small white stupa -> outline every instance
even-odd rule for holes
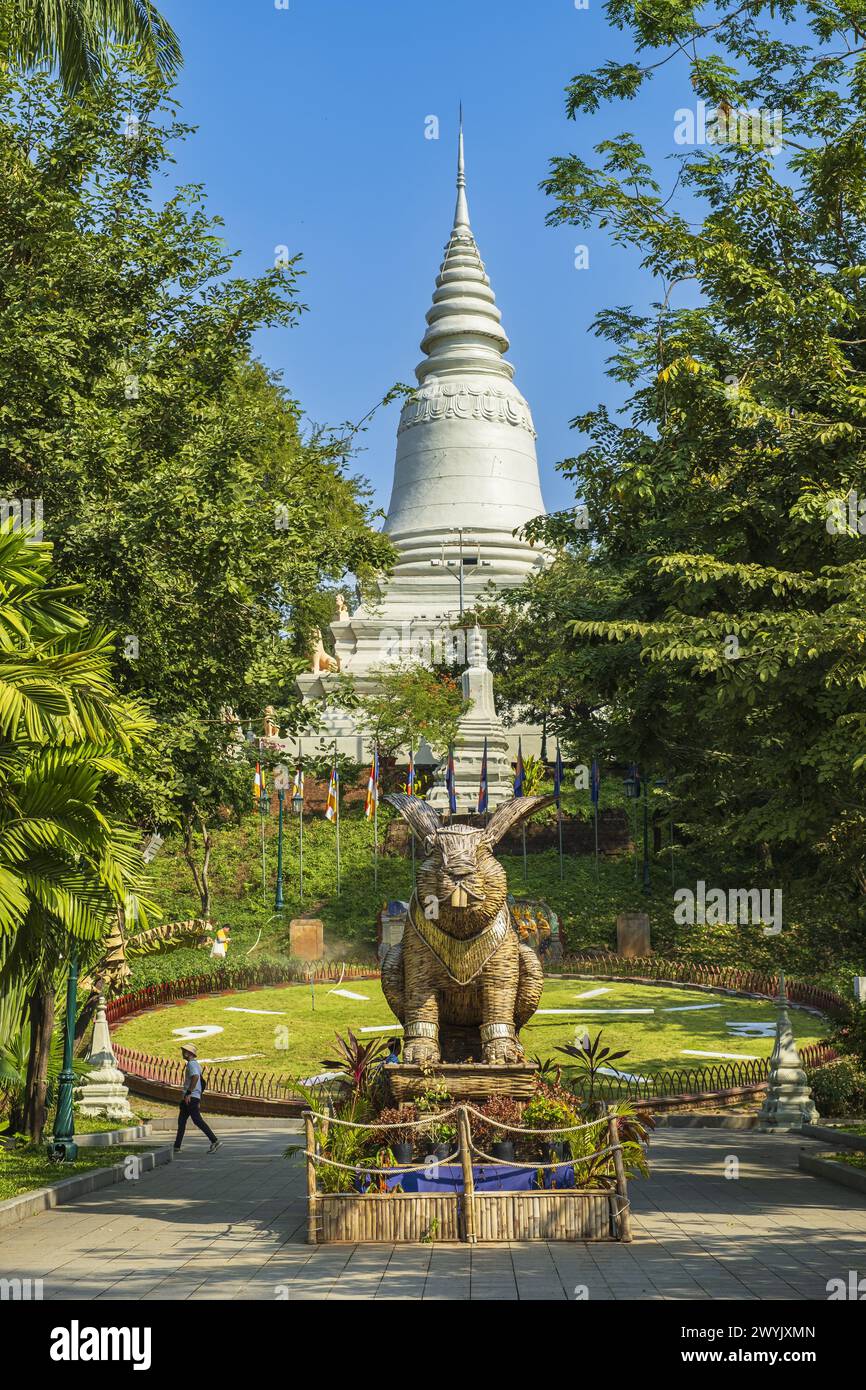
[[[106,1012],[106,1000],[100,993],[96,1012],[91,1047],[86,1060],[91,1069],[78,1085],[75,1106],[79,1114],[112,1120],[129,1122],[134,1119],[123,1074],[118,1068],[113,1050]]]
[[[468,633],[468,665],[462,676],[463,699],[471,701],[470,707],[460,722],[457,742],[454,752],[456,813],[460,814],[477,811],[481,770],[486,740],[488,807],[491,812],[513,796],[513,774],[509,754],[509,741],[495,708],[492,673],[487,669],[484,631],[477,627]],[[449,795],[445,782],[445,768],[441,767],[427,800],[439,810],[449,810]]]
[[[371,671],[389,663],[434,659],[448,632],[486,592],[516,586],[547,562],[547,556],[513,533],[545,510],[540,486],[533,422],[528,404],[513,382],[514,366],[504,358],[510,344],[469,222],[462,123],[458,146],[456,208],[421,346],[424,356],[416,370],[418,388],[401,410],[392,491],[384,529],[399,553],[393,575],[382,583],[376,602],[363,604],[350,614],[343,609],[331,624],[340,671],[352,676],[360,692],[375,688]],[[342,751],[361,760],[367,753],[362,730],[354,728],[350,716],[328,712],[325,719],[331,739],[339,737]],[[297,680],[306,699],[322,699],[335,674],[317,660],[312,671]],[[513,753],[520,733],[526,750],[533,751],[538,731],[516,727],[504,735]]]

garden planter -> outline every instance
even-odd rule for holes
[[[414,1145],[410,1142],[403,1143],[395,1143],[392,1147],[392,1151],[395,1161],[400,1164],[412,1164],[414,1153]]]

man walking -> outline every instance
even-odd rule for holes
[[[200,1108],[202,1093],[202,1073],[195,1046],[190,1044],[185,1044],[180,1048],[186,1064],[183,1095],[180,1103],[178,1125],[174,1148],[175,1153],[180,1151],[188,1119],[192,1119],[193,1123],[203,1132],[210,1142],[208,1153],[216,1151],[222,1145],[201,1115]]]

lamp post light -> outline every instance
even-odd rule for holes
[[[292,811],[299,819],[299,900],[303,903],[304,891],[303,845],[304,795],[298,788],[292,796]]]
[[[481,559],[480,544],[478,544],[476,556],[468,556],[464,554],[464,528],[453,528],[453,532],[458,538],[458,556],[457,560],[445,558],[445,545],[443,541],[441,558],[429,561],[431,567],[443,567],[450,570],[457,570],[456,575],[451,576],[458,580],[459,588],[459,613],[461,623],[464,615],[464,576],[466,568],[492,568],[492,561]]]
[[[67,989],[63,1068],[60,1075],[53,1141],[48,1144],[49,1157],[54,1161],[71,1162],[77,1157],[78,1149],[74,1136],[73,1092],[74,1088],[73,1053],[76,1013],[78,970],[77,947],[71,949]]]
[[[627,798],[631,800],[640,799],[642,792],[643,807],[643,891],[648,894],[651,890],[648,837],[649,829],[648,806],[648,782],[646,778],[641,779],[637,765],[633,765],[623,784]]]

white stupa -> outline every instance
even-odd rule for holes
[[[469,222],[461,122],[458,155],[456,208],[421,346],[424,356],[416,369],[418,388],[401,411],[391,498],[384,528],[399,553],[394,571],[382,584],[376,601],[364,603],[350,615],[343,609],[332,626],[340,670],[351,675],[362,692],[376,684],[369,672],[390,662],[435,659],[450,627],[487,591],[519,585],[547,560],[544,554],[513,533],[544,511],[530,408],[513,381],[514,367],[504,356],[510,345]],[[362,731],[354,729],[348,716],[327,714],[330,737],[338,736],[344,751],[360,761],[367,753]],[[319,659],[314,670],[297,681],[306,699],[322,698],[331,675]],[[521,732],[525,751],[532,751],[536,730],[508,730],[509,753]]]

